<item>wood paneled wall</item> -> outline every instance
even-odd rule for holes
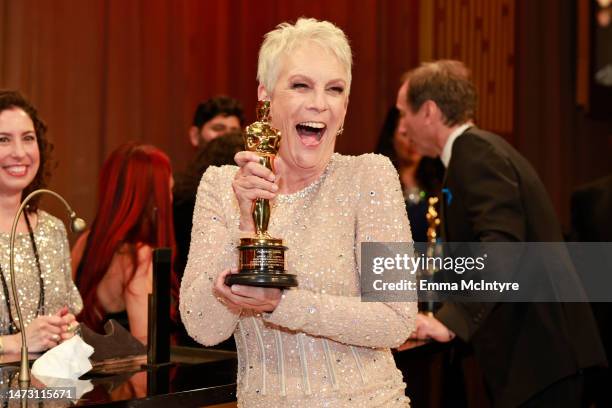
[[[514,114],[514,74],[515,0],[435,0],[421,2],[421,6],[430,10],[420,12],[425,17],[422,21],[421,36],[432,39],[427,42],[421,41],[420,55],[422,60],[441,59],[457,59],[465,62],[470,70],[480,96],[477,111],[477,125],[502,135],[512,141]]]
[[[578,63],[586,57],[576,45],[586,40],[580,30],[588,27],[580,23],[585,1],[577,0],[560,2],[556,0],[541,0],[537,1],[521,0],[517,3],[517,26],[521,28],[517,33],[515,134],[517,147],[535,167],[547,188],[565,229],[569,230],[570,197],[574,187],[612,173],[612,121],[594,120],[578,104],[584,103],[586,95],[580,95],[576,91],[577,74],[585,74],[576,68]]]

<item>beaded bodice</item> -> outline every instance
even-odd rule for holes
[[[213,345],[234,334],[239,354],[238,381],[239,407],[301,406],[364,406],[371,407],[408,405],[401,373],[396,368],[390,349],[401,344],[413,330],[417,306],[413,303],[367,303],[360,300],[359,258],[361,241],[411,241],[411,236],[397,174],[388,159],[373,154],[356,157],[335,154],[325,171],[317,181],[295,194],[278,196],[273,202],[269,229],[270,235],[281,238],[289,249],[286,253],[287,271],[298,275],[299,287],[285,291],[275,312],[261,315],[250,312],[233,313],[212,295],[213,280],[219,272],[237,264],[237,242],[244,234],[239,231],[239,210],[231,186],[237,167],[209,168],[203,177],[198,193],[189,259],[181,289],[181,314],[191,336],[204,345]]]

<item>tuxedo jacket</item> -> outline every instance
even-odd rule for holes
[[[605,357],[589,304],[537,303],[445,303],[436,314],[437,318],[465,341],[470,342],[481,367],[495,406],[504,407],[517,406],[555,382],[588,367],[605,364]],[[546,190],[530,163],[502,138],[472,126],[454,141],[444,186],[451,193],[442,200],[442,236],[446,242],[563,242],[562,232]]]

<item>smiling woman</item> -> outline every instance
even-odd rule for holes
[[[299,190],[314,181],[323,171],[333,152],[337,134],[342,127],[346,113],[348,101],[349,81],[341,61],[328,51],[315,42],[307,42],[284,56],[274,88],[269,90],[262,84],[258,87],[259,100],[271,100],[271,109],[272,125],[280,129],[284,139],[280,149],[277,165],[279,175],[299,175],[300,180],[281,180],[279,186],[281,192],[289,193]]]
[[[351,81],[352,56],[348,42],[343,32],[328,22],[318,22],[303,18],[294,26],[286,23],[279,25],[278,29],[267,34],[260,51],[258,74],[259,85],[258,92],[259,100],[271,100],[271,114],[273,126],[280,129],[283,139],[276,164],[280,193],[292,193],[310,184],[320,176],[330,159],[334,149],[337,134],[341,132],[346,114]]]
[[[3,126],[2,133],[0,133],[0,143],[2,147],[2,172],[0,172],[0,190],[7,193],[20,194],[34,178],[38,171],[40,163],[40,155],[37,143],[36,135],[32,121],[23,109],[15,108],[4,110],[0,115],[0,122]]]
[[[194,215],[190,252],[181,290],[181,314],[189,334],[203,345],[214,345],[234,334],[239,356],[238,381],[238,401],[242,407],[317,406],[405,407],[410,402],[404,393],[405,386],[390,351],[404,342],[414,328],[416,312],[415,303],[361,303],[359,266],[361,243],[365,241],[403,242],[412,241],[397,173],[387,158],[370,154],[357,157],[344,156],[334,153],[334,145],[345,118],[351,81],[351,52],[345,34],[332,23],[300,18],[295,25],[284,23],[266,35],[259,54],[258,98],[271,101],[271,124],[282,132],[282,139],[273,172],[259,164],[259,158],[253,152],[240,152],[235,156],[238,166],[209,167],[199,186]],[[299,287],[285,290],[224,284],[227,274],[236,273],[237,245],[241,236],[252,235],[254,227],[251,211],[253,200],[260,197],[271,200],[273,214],[268,230],[270,235],[282,237],[287,246],[286,263],[288,272],[298,276]]]
[[[13,219],[23,199],[34,190],[45,187],[45,165],[48,161],[50,148],[46,138],[46,127],[35,109],[20,93],[0,90],[0,353],[17,353],[21,347],[21,337],[17,333],[25,327],[29,351],[41,352],[56,345],[72,336],[72,329],[75,319],[74,314],[82,309],[81,298],[71,279],[70,257],[65,229],[62,222],[37,207],[37,201],[33,199],[17,225],[15,276],[9,276],[9,234]],[[18,321],[15,309],[15,301],[10,294],[11,279],[15,279],[20,292],[24,294],[19,300],[24,316],[24,322]]]

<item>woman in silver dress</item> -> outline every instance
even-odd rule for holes
[[[50,148],[46,135],[46,126],[38,116],[36,109],[18,92],[0,90],[0,354],[18,353],[21,348],[21,338],[19,331],[25,328],[29,352],[42,352],[72,337],[75,324],[75,315],[82,307],[81,298],[71,278],[69,246],[64,225],[61,221],[38,208],[38,203],[35,198],[18,222],[15,244],[15,277],[10,276],[9,263],[9,237],[13,219],[22,201],[30,192],[45,186]],[[20,295],[20,303],[24,322],[18,322],[10,281],[15,278]]]

